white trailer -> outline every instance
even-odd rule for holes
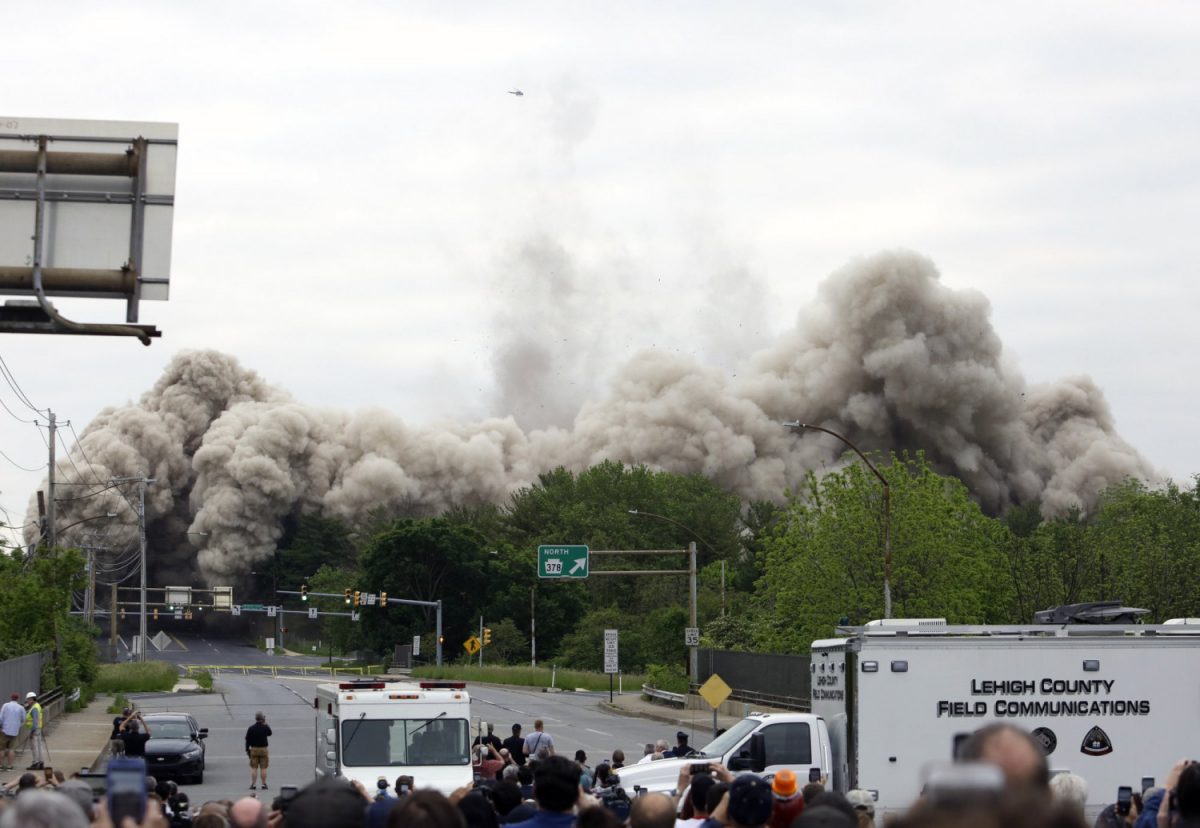
[[[470,696],[461,682],[394,682],[373,679],[316,685],[315,778],[338,777],[360,781],[373,793],[379,776],[384,776],[393,786],[399,775],[412,775],[415,788],[433,788],[447,794],[475,779],[470,752],[471,738]]]
[[[839,792],[858,787],[876,793],[878,818],[905,810],[920,794],[923,770],[932,763],[951,762],[959,743],[980,727],[993,722],[1007,722],[1028,730],[1044,747],[1052,772],[1074,772],[1088,781],[1090,818],[1116,799],[1119,785],[1140,790],[1143,777],[1155,777],[1160,785],[1167,770],[1178,758],[1194,755],[1200,726],[1200,661],[1200,627],[1187,625],[1057,625],[954,627],[937,620],[889,621],[863,627],[838,629],[842,637],[812,643],[812,710],[828,727],[833,753],[832,784]]]

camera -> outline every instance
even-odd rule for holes
[[[707,774],[712,772],[708,763],[692,763],[690,767],[691,775]]]
[[[596,795],[601,804],[607,809],[623,824],[628,818],[631,805],[631,801],[623,788],[615,786],[603,789]]]
[[[1124,816],[1128,815],[1131,809],[1132,795],[1132,788],[1129,786],[1119,786],[1116,807],[1118,815]]]
[[[809,769],[808,779],[810,783],[815,783],[820,782],[821,776],[821,770],[817,766]]]

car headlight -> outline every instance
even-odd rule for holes
[[[186,758],[197,758],[202,754],[202,750],[199,746],[195,746],[185,750],[182,755]]]

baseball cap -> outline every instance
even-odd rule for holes
[[[874,815],[875,811],[875,803],[873,795],[868,791],[861,789],[854,789],[847,792],[846,797],[847,801],[857,810],[863,810],[870,815]]]
[[[26,699],[32,698],[36,698],[38,693],[31,691],[26,694]]]
[[[728,814],[736,822],[744,826],[761,826],[771,817],[773,809],[773,796],[770,785],[762,778],[754,774],[742,774],[735,778],[729,789]]]
[[[771,785],[772,790],[777,797],[788,798],[796,794],[797,790],[797,782],[795,773],[791,769],[784,768],[774,775]]]

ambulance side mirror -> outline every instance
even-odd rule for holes
[[[333,728],[328,728],[325,733],[325,739],[327,743],[331,745],[336,744],[336,730]]]

